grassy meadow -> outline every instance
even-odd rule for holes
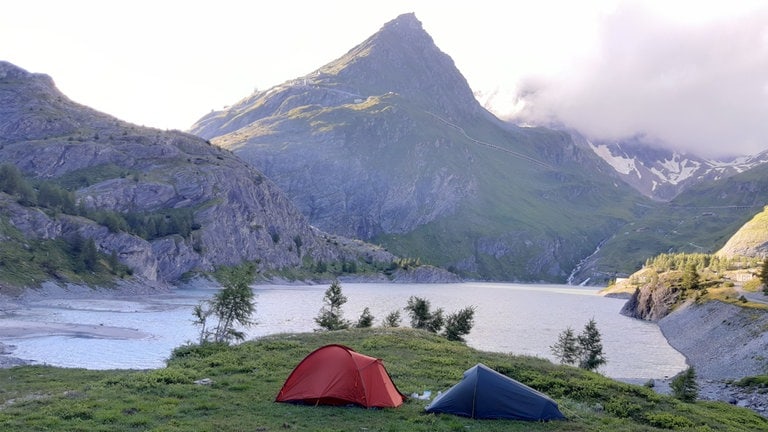
[[[215,345],[179,347],[163,369],[135,371],[96,371],[38,366],[28,366],[0,370],[0,431],[434,431],[745,431],[768,430],[768,420],[746,409],[715,402],[684,403],[670,397],[659,395],[649,388],[621,383],[581,369],[553,364],[547,360],[478,351],[427,332],[405,328],[372,328],[313,333],[276,335],[234,346]],[[364,354],[381,358],[399,390],[406,394],[445,390],[461,379],[463,371],[480,362],[545,393],[557,401],[568,421],[534,422],[502,420],[475,420],[449,415],[425,414],[424,408],[429,402],[411,398],[397,409],[365,409],[357,407],[304,406],[272,402],[284,381],[295,366],[314,349],[330,343],[344,344]],[[212,381],[208,386],[193,383],[205,377]]]

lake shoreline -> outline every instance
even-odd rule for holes
[[[616,314],[617,300],[603,299],[595,294],[596,289],[544,284],[540,285],[473,282],[462,284],[417,284],[363,283],[357,281],[344,281],[343,286],[350,301],[345,307],[346,318],[355,318],[365,306],[369,306],[376,317],[381,318],[395,308],[403,307],[409,295],[419,295],[430,299],[434,307],[442,307],[449,311],[463,307],[468,302],[478,305],[485,313],[468,339],[468,345],[484,351],[551,358],[548,346],[557,338],[557,332],[568,326],[580,326],[596,313],[603,317],[600,323],[606,330],[604,337],[611,364],[604,374],[626,382],[657,380],[676,373],[685,366],[683,355],[671,349],[656,325],[636,327],[635,321]],[[156,330],[121,314],[114,320],[107,315],[80,320],[79,315],[94,307],[97,313],[113,311],[142,312],[141,317],[172,299],[183,298],[187,308],[217,291],[210,280],[197,279],[177,287],[153,287],[125,285],[117,288],[97,289],[74,286],[63,287],[50,284],[21,296],[0,297],[0,339],[8,345],[19,345],[15,356],[8,348],[0,358],[0,363],[18,364],[12,357],[35,359],[36,364],[68,365],[88,368],[89,360],[81,365],[68,353],[64,362],[59,362],[59,355],[48,356],[44,354],[45,346],[37,342],[40,332],[51,332],[56,340],[73,336],[75,340],[128,338],[139,328],[153,334]],[[322,304],[323,283],[306,284],[280,281],[261,282],[253,287],[260,292],[258,304],[259,325],[255,326],[249,338],[280,332],[298,333],[311,331],[314,326],[312,318]],[[626,346],[625,334],[636,334],[640,345],[644,347],[639,354],[637,346]],[[134,363],[136,368],[161,367],[163,363],[153,361]],[[113,367],[132,367],[129,360],[120,358]],[[547,315],[552,308],[571,311],[567,314]],[[676,361],[667,357],[664,350],[671,350],[680,358]],[[185,314],[174,317],[177,323],[191,321]],[[648,361],[627,363],[628,359],[648,357]],[[533,333],[530,324],[540,318],[541,323]],[[37,320],[37,327],[28,323],[13,320]],[[185,335],[174,347],[195,336]],[[47,313],[55,313],[60,318],[46,319]],[[515,319],[510,320],[506,314],[514,310]],[[283,310],[284,303],[293,305],[287,310]],[[465,296],[473,290],[478,290],[476,295]],[[128,303],[138,301],[143,304],[135,306]],[[518,309],[520,304],[530,305],[524,309]],[[127,341],[128,346],[138,346],[133,342]],[[77,345],[82,350],[88,345]],[[297,300],[305,305],[293,304]]]

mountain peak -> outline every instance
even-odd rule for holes
[[[53,88],[54,84],[52,79],[49,75],[43,74],[30,73],[26,70],[7,61],[0,60],[0,80],[20,79],[25,80],[36,79]]]
[[[347,86],[349,91],[364,96],[379,95],[394,92],[417,105],[440,112],[436,113],[454,120],[470,115],[475,115],[484,111],[475,98],[471,88],[450,57],[439,49],[413,13],[405,13],[383,25],[381,29],[338,59],[322,67],[310,76],[314,82]]]

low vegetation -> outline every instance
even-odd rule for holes
[[[95,371],[34,366],[0,370],[0,430],[27,431],[113,431],[117,430],[186,431],[368,430],[373,431],[597,431],[751,431],[768,429],[768,421],[749,410],[717,402],[686,403],[674,398],[660,395],[645,387],[621,383],[578,368],[556,365],[543,359],[482,352],[423,330],[378,327],[313,333],[276,335],[233,346],[222,344],[187,345],[176,349],[165,368],[145,371]],[[444,391],[460,380],[464,371],[480,362],[553,397],[568,420],[543,423],[502,420],[475,420],[449,415],[424,414],[428,401],[410,398],[400,408],[372,410],[353,407],[304,406],[274,403],[274,399],[284,381],[299,361],[316,348],[331,343],[344,344],[362,353],[382,359],[395,384],[404,394]]]

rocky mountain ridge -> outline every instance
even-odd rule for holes
[[[130,212],[146,214],[184,210],[192,213],[195,227],[188,236],[170,235],[149,239],[105,226],[85,217],[57,212],[46,212],[34,207],[23,205],[7,194],[0,193],[0,237],[7,238],[14,232],[20,232],[29,239],[54,239],[75,235],[94,240],[99,252],[114,253],[120,261],[134,270],[134,276],[147,281],[173,283],[189,272],[208,271],[220,265],[234,265],[244,261],[258,262],[260,271],[296,267],[307,263],[366,260],[370,262],[390,262],[396,257],[380,248],[356,242],[346,242],[315,229],[279,189],[259,172],[230,153],[195,136],[177,131],[163,131],[135,126],[71,101],[56,88],[51,78],[41,74],[33,74],[7,62],[0,62],[0,159],[17,167],[25,177],[39,181],[66,182],[74,192],[81,207],[121,214]]]
[[[383,245],[398,255],[416,257],[456,271],[466,277],[483,279],[564,282],[574,266],[619,227],[633,219],[646,199],[619,180],[612,168],[564,132],[542,128],[523,128],[502,122],[480,106],[467,83],[448,55],[439,50],[413,14],[405,14],[384,25],[381,30],[337,59],[311,73],[262,92],[256,92],[225,110],[207,114],[190,131],[230,150],[257,167],[282,188],[316,227],[336,234],[355,237]]]

